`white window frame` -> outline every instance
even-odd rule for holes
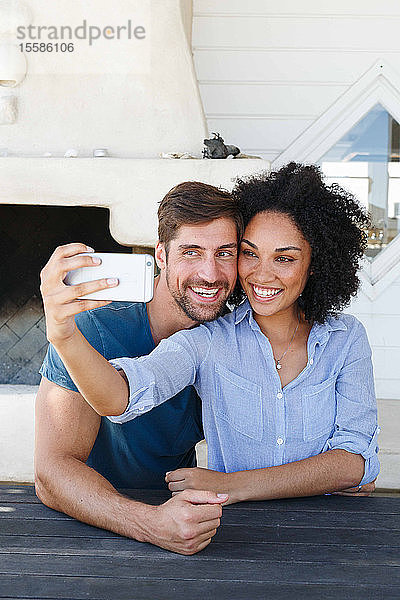
[[[272,162],[271,168],[274,170],[291,161],[308,164],[315,164],[358,122],[377,104],[380,104],[400,123],[400,76],[394,69],[383,60],[378,60],[362,76]],[[372,300],[378,296],[394,281],[400,277],[400,234],[370,262],[365,259],[361,274],[363,292]]]

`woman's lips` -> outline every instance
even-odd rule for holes
[[[283,290],[282,288],[275,288],[263,286],[259,286],[255,284],[250,284],[252,289],[253,295],[258,301],[263,302],[268,302],[273,300],[282,294]]]

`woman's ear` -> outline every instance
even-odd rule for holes
[[[161,271],[165,269],[166,269],[167,258],[166,253],[165,244],[159,241],[158,241],[155,248],[155,260],[157,265],[160,270]]]

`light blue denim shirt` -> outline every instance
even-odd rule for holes
[[[121,423],[139,416],[173,396],[188,385],[194,385],[203,402],[203,424],[208,446],[208,467],[223,473],[281,465],[306,458],[331,449],[342,449],[364,456],[365,470],[361,484],[373,481],[379,473],[376,438],[378,431],[371,352],[364,327],[357,319],[349,315],[326,319],[325,324],[314,324],[308,338],[308,361],[304,370],[292,381],[282,388],[270,344],[253,317],[250,305],[247,301],[229,315],[189,330],[183,330],[162,341],[150,355],[136,359],[122,358],[111,361],[114,366],[124,370],[129,381],[130,397],[126,411],[118,417],[109,417],[111,421]]]

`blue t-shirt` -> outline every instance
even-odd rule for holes
[[[166,471],[195,466],[195,444],[203,438],[201,415],[201,403],[193,387],[188,387],[168,401],[140,418],[121,425],[110,422],[107,418],[102,418],[98,436],[86,463],[101,474],[114,486],[120,488],[136,488],[159,489],[167,487],[164,480]],[[136,303],[116,302],[104,307],[82,313],[76,317],[76,322],[80,330],[93,347],[107,359],[123,356],[136,357],[149,354],[155,347],[151,333],[145,303]],[[54,348],[50,345],[40,372],[42,376],[60,386],[74,391],[78,391],[64,365]]]

